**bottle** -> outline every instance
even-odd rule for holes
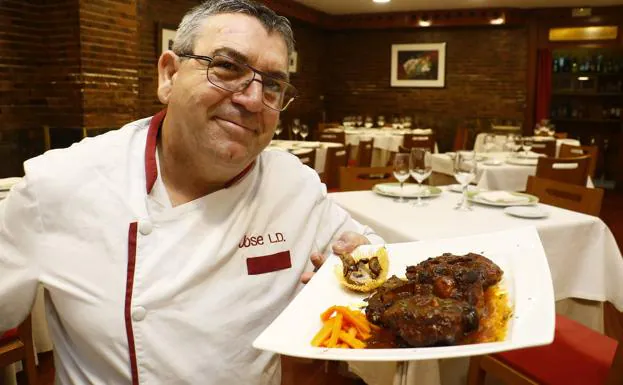
[[[558,58],[554,58],[553,63],[553,71],[554,73],[558,73],[559,71],[558,62]]]
[[[575,58],[572,58],[571,71],[572,73],[576,73],[578,72],[579,68],[577,61]]]
[[[601,54],[597,56],[596,71],[596,72],[601,73],[603,69],[603,54],[602,56]]]

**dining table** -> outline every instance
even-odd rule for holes
[[[482,152],[480,153],[474,153],[477,161],[476,174],[473,183],[482,190],[526,191],[528,177],[536,175],[536,166],[538,157],[543,155],[530,152],[525,157],[522,153],[506,152]],[[454,166],[455,152],[448,152],[450,153],[431,154],[431,167],[434,172],[449,175],[454,175]],[[590,188],[594,187],[592,179],[588,176],[586,186]]]
[[[264,151],[286,151],[295,154],[300,154],[315,151],[315,158],[314,169],[320,174],[325,172],[326,159],[327,155],[327,149],[331,147],[343,147],[343,145],[339,143],[328,142],[308,141],[277,140],[272,140]]]
[[[486,152],[485,141],[486,135],[493,135],[494,139],[490,151],[499,152],[504,150],[504,145],[508,139],[508,135],[483,132],[476,135],[474,146],[474,151],[479,152]],[[556,141],[556,157],[559,154],[561,145],[564,144],[575,146],[579,146],[582,144],[579,140],[571,138],[563,138],[559,139],[547,136],[534,136],[532,138],[535,143],[551,141]],[[510,135],[515,135],[511,133]]]
[[[619,311],[623,310],[623,258],[612,233],[600,218],[548,205],[538,203],[537,207],[547,214],[545,218],[533,219],[511,216],[506,208],[493,205],[472,203],[472,211],[459,211],[454,208],[462,196],[445,185],[441,194],[425,199],[426,206],[415,206],[412,199],[400,204],[395,198],[368,191],[329,193],[329,198],[350,213],[353,218],[370,227],[388,243],[395,243],[450,238],[480,234],[528,226],[535,227],[541,240],[551,272],[556,302],[556,311],[603,333],[603,317],[602,306],[605,301],[612,303]],[[349,368],[369,385],[462,385],[466,383],[468,358],[388,363],[372,362],[349,362]]]
[[[401,128],[383,127],[384,128],[347,127],[325,128],[324,132],[332,132],[334,133],[345,132],[345,144],[351,148],[351,160],[355,157],[357,152],[357,148],[361,140],[366,140],[373,139],[373,143],[372,166],[386,166],[391,154],[399,151],[399,147],[404,144],[404,134],[423,135],[432,135],[434,130],[425,128]],[[438,147],[435,143],[435,152],[438,152]]]

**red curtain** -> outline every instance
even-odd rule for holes
[[[538,49],[537,64],[537,74],[536,97],[536,110],[535,114],[536,122],[538,122],[542,119],[548,119],[550,115],[551,84],[552,80],[552,69],[553,65],[552,60],[552,52],[548,49]]]

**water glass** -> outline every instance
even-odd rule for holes
[[[303,139],[304,142],[309,134],[309,129],[307,125],[306,124],[302,124],[300,128],[300,135]]]
[[[403,187],[404,183],[409,177],[409,154],[403,153],[397,153],[394,158],[393,165],[393,173],[395,178],[399,181],[400,185],[400,196],[397,202],[403,203],[405,202],[404,195]]]
[[[460,151],[456,153],[454,165],[454,174],[455,178],[462,188],[462,198],[455,208],[462,211],[468,211],[472,209],[468,199],[468,187],[471,182],[475,180],[477,168],[477,164],[474,153],[470,151]]]
[[[414,206],[425,206],[425,204],[420,197],[426,192],[422,188],[422,183],[430,176],[432,172],[430,152],[430,148],[412,148],[410,152],[409,165],[409,171],[411,176],[415,179],[418,184],[418,191],[417,200]]]

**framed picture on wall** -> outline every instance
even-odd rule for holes
[[[446,43],[436,43],[434,44],[393,44],[391,50],[391,87],[445,87],[445,63]]]
[[[157,46],[156,53],[158,57],[165,51],[172,49],[174,40],[176,33],[176,28],[175,26],[158,23],[157,26]]]

